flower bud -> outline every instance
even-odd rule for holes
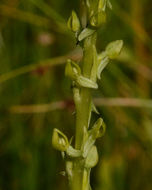
[[[68,60],[65,68],[65,75],[73,79],[75,78],[75,74],[74,74],[72,65],[71,64],[71,60]]]
[[[68,23],[68,27],[71,31],[75,32],[78,32],[80,29],[80,22],[78,17],[75,11],[72,11],[72,13],[69,19],[67,25]]]
[[[112,42],[107,45],[106,49],[106,53],[110,60],[111,59],[115,59],[120,53],[123,46],[123,41],[122,40],[119,40]]]

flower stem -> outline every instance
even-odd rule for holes
[[[78,102],[76,102],[76,134],[75,147],[76,149],[80,149],[82,144],[84,133],[88,128],[89,124],[90,111],[91,107],[92,100],[91,93],[91,89],[87,88],[81,88],[80,91],[80,101]],[[93,35],[85,39],[84,43],[84,47],[83,66],[83,73],[84,77],[90,78],[92,66],[93,64],[93,53],[92,55],[93,49],[94,44],[95,46],[96,40],[96,34],[93,34]]]
[[[75,99],[76,109],[76,131],[75,148],[80,150],[84,139],[85,132],[87,132],[89,126],[92,102],[91,89],[82,87],[80,90],[79,98]],[[73,176],[72,185],[72,190],[77,190],[75,189],[84,190],[89,190],[90,188],[90,170],[85,169],[84,165],[84,161],[85,160],[81,159],[79,160],[74,162]],[[84,51],[82,71],[83,71],[83,76],[89,78],[90,78],[92,66],[93,64],[93,49],[96,43],[96,33],[95,33],[84,40],[83,51]],[[78,97],[76,95],[77,91],[74,91],[74,97]]]

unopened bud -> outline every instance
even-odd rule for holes
[[[119,40],[109,43],[107,47],[106,48],[106,53],[110,60],[111,59],[115,59],[120,53],[123,46],[123,41],[122,40]]]
[[[72,11],[72,13],[69,19],[67,25],[68,23],[68,27],[71,31],[75,32],[78,32],[80,29],[80,22],[78,17],[75,11]]]

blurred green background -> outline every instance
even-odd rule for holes
[[[51,145],[52,128],[58,128],[70,137],[74,134],[74,106],[72,101],[71,82],[64,75],[64,64],[67,58],[70,57],[78,61],[81,57],[82,53],[76,43],[72,33],[67,30],[66,22],[73,8],[81,14],[79,0],[0,0],[0,190],[54,190],[67,189],[67,179],[59,173],[64,170],[64,162],[61,157],[60,153],[53,149]],[[99,164],[92,170],[91,183],[94,190],[152,190],[152,103],[151,99],[152,95],[152,5],[151,0],[111,0],[113,7],[113,11],[108,11],[108,23],[98,31],[98,40],[97,45],[100,53],[111,40],[124,39],[124,47],[119,59],[110,63],[103,73],[99,85],[99,89],[94,95],[97,106],[107,126],[107,131],[105,137],[97,142],[100,158]]]

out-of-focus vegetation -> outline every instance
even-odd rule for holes
[[[64,77],[64,64],[67,58],[71,57],[75,60],[80,60],[82,53],[71,34],[66,27],[66,21],[70,14],[73,8],[79,10],[79,1],[73,0],[0,0],[0,103],[0,190],[14,190],[63,189],[67,189],[67,179],[60,174],[64,169],[64,162],[61,161],[61,155],[51,147],[51,139],[53,127],[59,128],[71,137],[75,129],[74,122],[74,106],[73,106],[70,80]],[[150,100],[152,96],[152,29],[152,5],[150,0],[131,0],[127,1],[119,0],[116,1],[112,0],[113,10],[109,12],[108,22],[102,29],[98,31],[98,49],[103,50],[109,42],[118,39],[124,39],[124,48],[119,59],[110,63],[103,73],[99,90],[94,95],[96,104],[107,126],[107,131],[105,137],[97,142],[100,158],[100,162],[97,167],[93,169],[92,178],[92,185],[94,190],[152,190],[152,101]]]

